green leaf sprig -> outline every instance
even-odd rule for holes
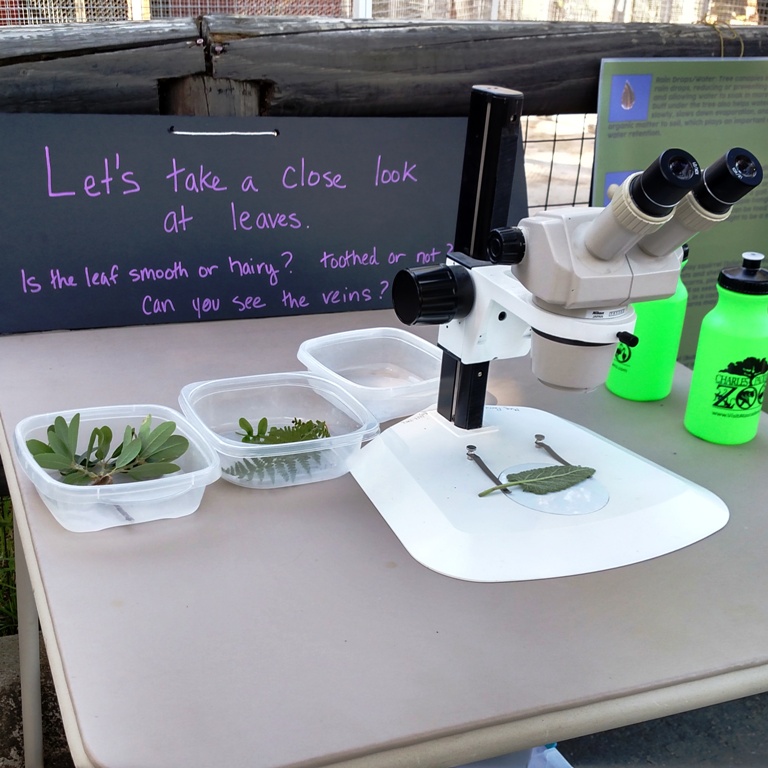
[[[228,467],[223,468],[223,473],[237,478],[245,483],[269,481],[274,484],[280,477],[287,482],[293,482],[300,472],[311,474],[313,468],[321,467],[324,462],[325,451],[298,451],[291,455],[257,456],[241,459]],[[255,428],[247,419],[241,418],[238,423],[243,432],[236,432],[243,443],[260,444],[286,444],[330,437],[330,432],[325,421],[318,420],[304,420],[293,418],[291,424],[282,427],[270,426],[267,418],[260,419]]]
[[[321,420],[310,420],[306,421],[296,418],[292,419],[292,424],[280,427],[268,425],[268,419],[265,417],[259,420],[255,430],[252,424],[246,418],[241,418],[238,423],[243,432],[236,432],[243,443],[268,444],[282,444],[330,437],[330,433],[326,422]]]
[[[109,426],[96,427],[92,430],[85,453],[77,453],[80,417],[77,412],[68,424],[62,416],[57,416],[47,430],[48,443],[35,439],[27,440],[26,445],[33,457],[42,468],[60,472],[62,482],[73,485],[104,485],[113,483],[116,476],[121,475],[135,481],[155,479],[177,471],[181,468],[174,462],[188,450],[189,442],[184,436],[175,434],[176,424],[169,420],[152,429],[150,416],[145,417],[138,430],[126,425],[121,442],[111,453],[113,433]]]
[[[540,495],[561,491],[571,487],[589,478],[595,473],[595,469],[589,467],[566,465],[555,465],[526,470],[506,475],[506,482],[494,486],[479,493],[479,497],[484,497],[494,492],[517,486],[524,491]]]

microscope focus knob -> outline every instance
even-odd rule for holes
[[[525,255],[526,247],[525,238],[522,230],[516,227],[505,227],[492,230],[489,235],[487,243],[487,253],[490,263],[511,265],[520,263]]]
[[[437,325],[447,323],[456,318],[463,318],[470,312],[474,301],[474,285],[467,269],[459,265],[444,265],[420,267],[399,271],[395,276],[392,286],[393,307],[398,318],[406,325],[427,324]]]

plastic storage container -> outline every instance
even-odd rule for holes
[[[78,409],[31,416],[18,423],[14,436],[15,450],[23,470],[34,484],[42,499],[57,521],[66,529],[76,532],[87,532],[166,518],[175,518],[193,513],[199,506],[206,486],[220,477],[220,466],[216,454],[199,433],[178,411],[156,404],[137,404]],[[34,438],[47,442],[46,431],[58,415],[69,421],[76,413],[80,414],[78,450],[85,451],[92,429],[106,425],[114,431],[113,447],[120,443],[126,426],[139,427],[146,416],[151,415],[153,427],[166,421],[176,422],[176,432],[189,439],[189,448],[176,462],[181,468],[180,472],[150,480],[117,482],[111,485],[89,486],[74,486],[63,483],[56,472],[46,470],[39,466],[27,448],[26,441]]]
[[[334,382],[310,372],[290,372],[213,380],[188,384],[181,391],[179,401],[183,411],[219,454],[225,479],[235,484],[251,488],[273,488],[303,484],[334,478],[346,474],[350,457],[359,450],[363,442],[377,436],[379,428],[376,418],[346,390]],[[242,431],[239,425],[240,418],[246,418],[255,428],[262,418],[266,418],[270,427],[289,426],[293,419],[325,421],[331,437],[278,444],[244,443],[237,433]]]
[[[436,404],[437,400],[441,362],[441,353],[438,347],[402,329],[384,327],[343,332],[310,339],[300,344],[297,359],[311,371],[337,383],[369,409],[380,422],[408,416]]]

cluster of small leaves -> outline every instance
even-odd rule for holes
[[[235,462],[232,466],[223,469],[224,473],[248,483],[255,481],[261,482],[267,479],[273,484],[280,478],[289,483],[293,482],[301,470],[308,474],[322,463],[322,451],[308,451],[282,456],[252,457]],[[236,433],[244,443],[274,445],[300,442],[330,437],[330,433],[326,422],[321,420],[310,420],[306,421],[296,418],[292,419],[291,424],[282,427],[270,426],[266,417],[259,420],[255,428],[247,419],[241,418],[238,423],[242,431]]]
[[[589,478],[595,473],[595,469],[589,467],[566,465],[555,465],[526,470],[506,476],[506,482],[494,486],[479,493],[480,498],[486,496],[496,491],[502,491],[510,487],[519,486],[524,491],[539,495],[543,495],[567,489]]]
[[[113,432],[108,426],[97,427],[92,430],[86,450],[82,453],[77,452],[80,423],[80,414],[75,414],[69,423],[59,415],[47,429],[48,443],[35,439],[27,440],[27,447],[39,465],[45,469],[60,472],[62,482],[73,485],[102,485],[111,484],[116,476],[121,475],[135,481],[155,479],[177,471],[181,468],[174,462],[188,450],[189,442],[184,436],[175,434],[176,424],[171,421],[163,422],[152,430],[150,416],[145,417],[138,430],[126,425],[120,444],[112,451]]]
[[[269,426],[268,419],[265,417],[259,420],[255,430],[252,424],[245,418],[241,418],[238,423],[243,432],[236,433],[244,443],[261,444],[283,444],[330,437],[330,433],[326,422],[321,420],[310,420],[306,421],[296,418],[292,419],[291,425],[281,426]]]

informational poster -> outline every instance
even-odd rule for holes
[[[611,184],[620,184],[628,175],[648,167],[666,148],[681,148],[691,153],[703,170],[733,147],[746,148],[760,160],[767,179],[734,206],[728,219],[691,239],[689,261],[683,272],[683,280],[689,292],[689,302],[679,360],[692,366],[701,320],[717,301],[716,282],[720,268],[739,265],[744,251],[765,253],[768,267],[768,58],[689,59],[607,59],[602,62],[599,95],[593,186],[593,205],[608,204],[607,190]]]

